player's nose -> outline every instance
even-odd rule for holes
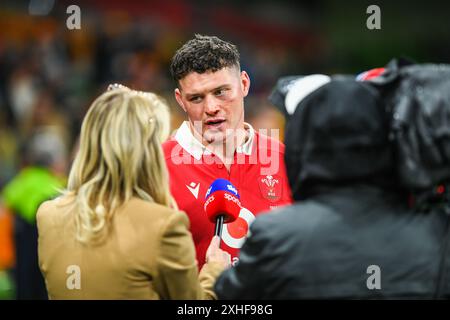
[[[217,100],[218,99],[214,99],[214,97],[207,96],[205,99],[205,112],[209,115],[213,115],[217,114],[220,110],[220,105]]]

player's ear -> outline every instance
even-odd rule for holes
[[[241,79],[241,83],[244,96],[244,97],[248,95],[249,90],[250,86],[250,80],[249,76],[246,71],[241,71],[240,77]]]
[[[175,96],[176,100],[183,110],[186,112],[186,107],[184,105],[183,100],[182,102],[181,92],[178,87],[174,91]]]

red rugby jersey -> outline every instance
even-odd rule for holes
[[[190,228],[196,248],[197,258],[200,269],[205,262],[205,253],[214,234],[214,224],[209,221],[203,207],[207,190],[215,179],[222,178],[229,180],[237,189],[241,200],[242,209],[237,220],[223,226],[221,248],[231,254],[233,265],[238,259],[238,253],[247,235],[249,226],[259,213],[292,203],[291,193],[286,174],[284,162],[284,145],[277,140],[256,132],[248,123],[244,124],[249,133],[249,139],[237,149],[229,173],[221,160],[204,147],[193,135],[187,122],[184,122],[173,138],[163,144],[166,162],[170,176],[170,189],[180,209],[186,213],[190,220]]]

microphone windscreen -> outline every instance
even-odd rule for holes
[[[218,216],[223,215],[225,223],[233,222],[239,215],[241,208],[242,208],[239,199],[230,193],[220,190],[213,193],[208,198],[205,203],[204,208],[208,218],[211,222],[215,222]]]
[[[213,182],[207,191],[205,198],[206,200],[209,196],[209,195],[217,191],[221,190],[226,191],[233,194],[239,199],[240,199],[240,197],[238,193],[236,188],[231,184],[231,182],[225,179],[220,178],[213,181]]]
[[[240,203],[239,195],[236,189],[228,180],[224,179],[216,179],[211,185],[207,192],[206,196],[206,200],[204,205],[204,209],[206,213],[209,220],[214,223],[219,215],[224,215],[224,222],[228,223],[236,220],[242,207]]]

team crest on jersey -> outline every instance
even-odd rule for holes
[[[281,178],[277,175],[265,175],[267,176],[263,176],[259,177],[258,183],[263,197],[273,202],[277,201],[281,198],[282,194],[282,178]]]

